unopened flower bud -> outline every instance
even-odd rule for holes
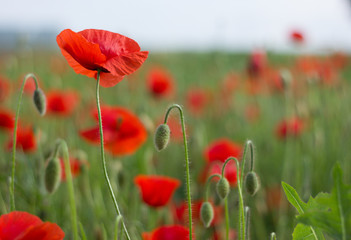
[[[162,124],[157,127],[154,137],[154,143],[157,150],[160,151],[166,148],[170,138],[170,129],[168,125],[166,124]]]
[[[217,183],[216,187],[217,193],[221,199],[225,199],[228,195],[230,191],[230,185],[228,181],[225,177],[222,177]]]
[[[42,90],[39,88],[37,88],[34,92],[33,96],[33,100],[36,107],[38,111],[41,116],[45,115],[46,111],[46,97]]]
[[[44,176],[45,182],[45,187],[48,193],[54,193],[58,187],[61,181],[61,167],[59,159],[60,158],[54,157],[50,159],[49,158],[45,171],[45,178]]]
[[[258,190],[259,190],[260,185],[258,175],[253,171],[249,171],[251,172],[248,172],[245,178],[245,186],[246,190],[251,196],[255,195]]]
[[[206,228],[208,228],[210,225],[214,217],[214,211],[212,206],[210,202],[203,202],[201,206],[200,213],[200,218]]]

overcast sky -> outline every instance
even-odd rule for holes
[[[176,50],[193,49],[197,50],[213,48],[242,49],[249,49],[261,47],[266,47],[272,50],[286,50],[292,47],[288,38],[289,32],[295,29],[304,32],[306,37],[305,49],[320,50],[330,49],[351,51],[351,5],[345,0],[179,0],[175,1],[163,0],[126,0],[122,1],[62,0],[27,0],[11,1],[4,1],[0,9],[0,29],[18,29],[27,32],[45,29],[51,29],[58,32],[66,28],[70,28],[75,31],[91,28],[108,30],[126,35],[136,40],[145,49],[164,50],[169,51]]]

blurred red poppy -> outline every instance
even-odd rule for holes
[[[186,99],[187,97],[187,104],[188,108],[193,115],[198,116],[204,113],[206,109],[204,108],[208,107],[208,105],[211,99],[210,98],[210,93],[207,91],[203,89],[197,88],[193,88],[188,91],[187,94]]]
[[[26,212],[15,211],[8,214],[5,214],[0,217],[0,239],[3,240],[61,240],[64,238],[65,234],[57,224],[48,222],[42,222],[37,216],[30,214]]]
[[[300,135],[303,131],[304,127],[304,122],[301,120],[297,118],[292,118],[290,119],[281,121],[277,126],[276,128],[276,132],[277,136],[281,139],[284,139],[288,137],[288,136],[292,136],[296,137]]]
[[[174,205],[173,214],[174,218],[177,223],[182,224],[186,224],[188,221],[188,203],[185,201],[181,203],[175,206]],[[192,205],[193,221],[199,222],[200,220],[200,211],[203,201],[199,200],[197,201],[192,201]],[[222,207],[214,205],[211,201],[213,208],[214,206],[214,218],[211,223],[211,226],[217,225],[222,221],[223,211]]]
[[[7,110],[1,109],[0,110],[0,129],[8,130],[12,130],[14,127],[15,115],[11,112]]]
[[[205,150],[204,153],[205,158],[208,162],[212,162],[217,160],[223,162],[229,157],[234,157],[239,158],[240,155],[242,150],[242,146],[228,139],[224,138],[213,141]]]
[[[70,90],[51,90],[46,93],[47,101],[47,113],[50,114],[62,116],[68,116],[73,112],[79,101],[79,95],[76,91]]]
[[[81,160],[79,160],[74,158],[70,158],[70,165],[72,178],[73,178],[77,176],[81,173],[81,168],[83,164],[86,164]],[[66,180],[66,173],[63,159],[60,158],[60,163],[62,171],[61,172],[61,180],[64,181]]]
[[[267,63],[267,59],[265,51],[261,50],[254,50],[256,51],[252,52],[249,58],[247,69],[249,77],[252,78],[261,77],[268,65]]]
[[[143,240],[188,240],[189,238],[189,230],[186,228],[180,225],[170,225],[166,226],[162,226],[154,230],[153,232],[149,233],[143,233],[142,238],[143,236]]]
[[[225,168],[224,173],[225,178],[228,180],[231,186],[236,186],[237,184],[237,172],[236,163],[233,161],[229,161],[231,162],[228,162]],[[221,174],[223,165],[224,163],[217,161],[215,162],[211,162],[210,165],[209,170],[208,177],[214,174]]]
[[[128,110],[124,108],[120,107],[102,106],[101,109],[102,121],[104,137],[104,144],[106,148],[112,155],[119,156],[131,154],[133,153],[145,142],[147,135],[146,129],[138,118]],[[86,140],[94,144],[100,144],[99,126],[95,126],[95,127],[80,131],[80,135]],[[94,118],[98,123],[98,116],[97,111],[98,110],[94,109],[93,114]]]
[[[8,80],[1,76],[0,77],[0,103],[4,101],[9,95],[10,91],[10,84]]]
[[[19,126],[17,129],[17,138],[16,149],[22,149],[24,153],[25,152],[32,152],[36,150],[37,145],[36,140],[32,127],[27,127]],[[8,150],[11,150],[13,145],[13,139],[12,139],[8,142],[7,146]]]
[[[164,206],[168,203],[176,189],[180,186],[180,181],[176,179],[168,177],[163,176],[151,175],[139,175],[135,177],[134,182],[139,188],[141,192],[142,198],[145,203],[152,207],[160,207]]]
[[[82,74],[90,77],[97,78],[97,70],[101,70],[101,80],[100,85],[104,87],[111,87],[115,85],[123,79],[125,75],[133,74],[143,63],[146,59],[148,55],[148,51],[141,51],[138,43],[131,39],[122,35],[103,30],[89,29],[78,32],[77,33],[69,29],[65,29],[56,38],[58,46],[59,46],[63,55],[77,74]]]
[[[148,74],[147,79],[147,84],[149,92],[155,97],[166,97],[171,95],[174,91],[174,82],[173,78],[170,73],[166,70],[162,68],[158,67],[154,67]]]
[[[304,35],[301,31],[295,30],[290,33],[290,37],[292,41],[293,42],[297,44],[301,44],[304,43],[305,39]]]

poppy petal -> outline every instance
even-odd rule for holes
[[[171,198],[174,192],[180,185],[180,180],[168,177],[153,175],[148,176],[146,175],[137,175],[134,180],[135,183],[140,189],[143,201],[150,206],[155,207],[159,207],[163,206],[167,204]]]
[[[102,66],[100,64],[106,61],[106,55],[102,54],[100,48],[98,44],[87,41],[81,34],[73,32],[72,30],[66,29],[61,32],[57,37],[57,43],[60,48],[62,53],[70,65],[77,73],[86,75],[90,74],[87,76],[92,77],[90,76],[96,72],[88,70],[96,70]]]
[[[143,51],[141,52],[137,52],[127,53],[107,60],[103,65],[103,67],[109,71],[114,75],[118,76],[122,76],[131,74],[137,70],[144,62],[147,58],[148,57],[148,53],[147,51]]]
[[[90,129],[80,131],[80,135],[86,140],[89,142],[96,144],[99,144],[100,142],[100,136],[99,127],[97,126],[98,127],[88,128]],[[115,133],[107,128],[103,128],[104,140],[104,144],[108,144],[109,143],[114,139],[115,139]]]
[[[42,221],[36,216],[30,214],[26,212],[15,211],[8,214],[2,215],[0,218],[0,239],[3,240],[11,240],[15,239],[28,228],[36,226],[42,223]]]
[[[20,236],[15,239],[18,240],[30,240],[34,239],[37,240],[61,240],[64,238],[65,234],[57,224],[53,223],[46,222],[34,227],[29,228],[29,229]]]
[[[139,52],[140,48],[137,42],[127,37],[120,34],[111,32],[109,31],[93,29],[88,29],[78,32],[88,41],[99,45],[101,51],[108,59],[124,54],[128,53]]]
[[[182,226],[178,225],[173,225],[169,226],[163,226],[153,231],[153,233],[151,237],[152,240],[188,240],[189,238],[189,230],[186,228]]]
[[[100,85],[103,87],[112,87],[114,86],[122,80],[123,80],[124,76],[117,75],[113,75],[110,73],[101,72],[100,75]]]

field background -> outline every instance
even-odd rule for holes
[[[351,124],[349,82],[351,71],[349,63],[337,72],[336,83],[331,85],[310,81],[311,77],[297,70],[295,61],[303,56],[267,53],[269,66],[275,69],[290,69],[293,75],[293,81],[302,84],[292,90],[261,91],[256,94],[248,93],[247,67],[249,54],[212,53],[189,53],[151,54],[141,69],[112,88],[101,89],[101,100],[103,104],[127,107],[145,122],[149,131],[147,141],[134,155],[118,158],[107,154],[108,168],[113,186],[128,227],[134,239],[141,239],[141,233],[156,228],[160,222],[172,224],[172,204],[185,200],[185,175],[183,149],[182,143],[173,139],[167,149],[159,153],[153,147],[153,130],[162,120],[168,106],[174,102],[184,106],[191,164],[192,194],[194,200],[203,198],[204,187],[198,180],[205,165],[204,150],[212,140],[225,137],[242,144],[249,139],[255,144],[255,168],[261,180],[261,189],[253,198],[245,195],[246,204],[251,208],[251,239],[268,239],[269,233],[276,231],[279,239],[289,239],[295,225],[294,217],[296,211],[286,200],[281,188],[281,180],[293,185],[304,201],[322,191],[330,192],[332,184],[331,169],[337,161],[344,170],[345,183],[351,183],[351,175],[347,173],[351,167],[350,132]],[[44,92],[50,89],[76,89],[80,95],[80,104],[70,118],[47,116],[40,118],[36,113],[30,96],[24,96],[20,118],[34,126],[41,139],[37,151],[31,154],[17,153],[16,192],[16,201],[19,210],[27,211],[58,224],[70,236],[70,213],[66,183],[62,183],[57,192],[52,195],[45,194],[42,181],[45,157],[57,138],[65,139],[71,152],[80,149],[87,153],[89,164],[74,181],[79,220],[83,225],[89,239],[102,239],[106,231],[108,240],[112,238],[115,215],[102,174],[99,147],[90,145],[79,137],[78,130],[94,125],[89,113],[95,106],[95,81],[84,76],[75,74],[57,52],[21,51],[13,54],[2,54],[0,62],[0,74],[11,81],[12,93],[10,98],[0,103],[2,107],[15,110],[19,91],[19,83],[24,74],[31,72],[37,75]],[[176,191],[171,204],[159,210],[154,210],[143,204],[133,180],[137,174],[158,174],[174,177],[182,181],[181,187]],[[156,99],[148,92],[145,75],[155,66],[161,66],[171,73],[175,81],[175,92],[171,98]],[[0,215],[9,211],[8,179],[10,174],[11,153],[0,147]],[[275,127],[286,116],[300,116],[306,124],[302,135],[284,140],[277,138]],[[210,92],[211,100],[202,116],[194,116],[187,107],[186,96],[188,89],[201,88]],[[222,101],[221,84],[229,73],[235,73],[238,79],[238,84],[226,104]],[[237,229],[237,189],[233,188],[229,197],[231,228]],[[207,239],[208,231],[196,223],[197,239]],[[247,116],[247,110],[251,105],[259,110],[259,115],[250,120]],[[9,136],[4,132],[0,132],[0,145],[5,146]],[[332,61],[331,56],[316,56],[317,59]],[[271,191],[277,192],[271,201]],[[215,197],[215,187],[210,189]],[[223,223],[219,230],[224,231]],[[222,204],[217,199],[215,204]]]

